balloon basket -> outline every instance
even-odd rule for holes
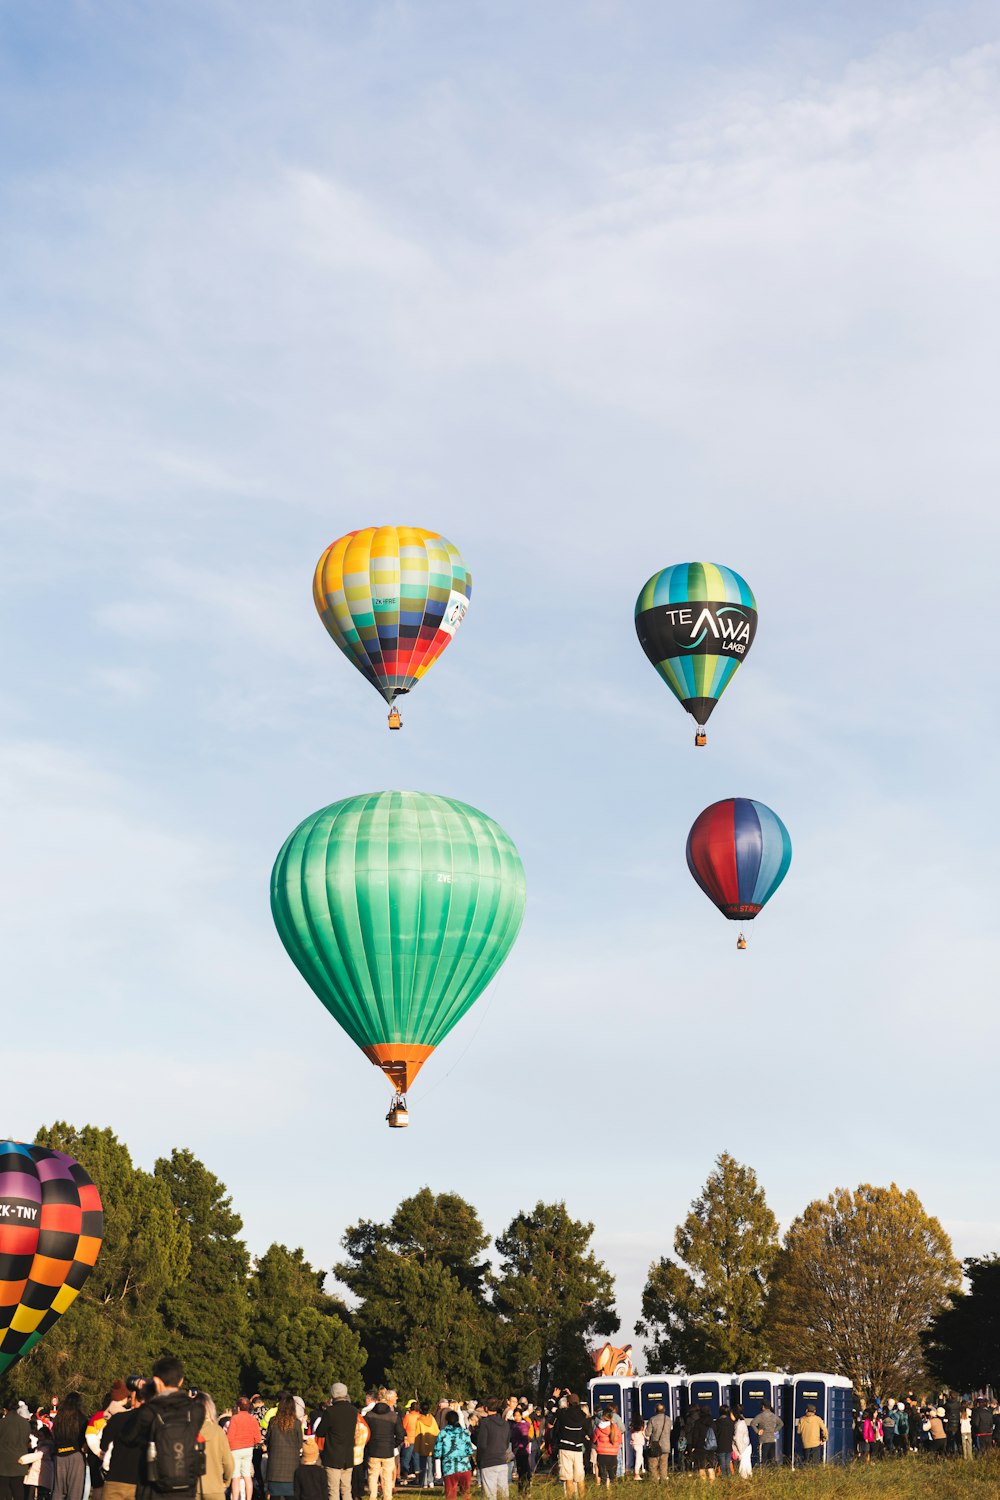
[[[707,736],[704,730],[700,729],[696,732],[695,740],[694,742],[696,747],[705,747],[707,743]]]
[[[736,944],[737,950],[742,951],[746,950],[748,945],[744,935],[740,933]]]
[[[390,730],[400,730],[402,726],[402,721],[401,716],[398,710],[393,707],[388,716],[388,726]]]
[[[407,1127],[409,1122],[408,1117],[408,1109],[405,1096],[397,1094],[387,1114],[386,1119],[390,1128],[398,1129]]]

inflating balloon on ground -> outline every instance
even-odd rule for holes
[[[73,1303],[94,1267],[103,1238],[103,1211],[99,1192],[82,1166],[66,1154],[50,1148],[8,1141],[0,1142],[0,1374],[29,1352]]]

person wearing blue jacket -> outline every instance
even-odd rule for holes
[[[468,1495],[470,1490],[473,1453],[473,1444],[468,1432],[461,1426],[458,1411],[450,1410],[445,1414],[443,1427],[435,1440],[432,1458],[440,1462],[446,1500],[454,1500]]]

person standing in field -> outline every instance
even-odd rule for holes
[[[646,1473],[645,1457],[645,1448],[646,1444],[645,1427],[641,1415],[637,1414],[631,1421],[629,1439],[633,1454],[633,1477],[638,1479]]]
[[[823,1447],[829,1436],[827,1427],[817,1415],[814,1405],[808,1404],[804,1416],[797,1421],[796,1429],[802,1445],[804,1462],[809,1465],[822,1463]]]
[[[759,1462],[761,1466],[774,1465],[776,1461],[777,1434],[783,1429],[783,1422],[775,1413],[771,1404],[765,1400],[757,1417],[753,1419],[752,1428],[759,1438]]]
[[[734,1460],[737,1464],[740,1477],[745,1478],[750,1478],[752,1473],[752,1452],[748,1425],[741,1406],[736,1405],[731,1409],[734,1422],[733,1445]]]
[[[618,1454],[623,1441],[623,1435],[608,1413],[602,1413],[594,1427],[593,1442],[596,1459],[598,1484],[610,1489],[611,1481],[617,1478],[618,1464]]]
[[[450,1410],[443,1413],[444,1425],[435,1440],[430,1465],[432,1470],[435,1461],[440,1464],[443,1480],[445,1500],[456,1500],[469,1495],[472,1475],[473,1445],[469,1433],[461,1426],[458,1411]]]
[[[960,1410],[960,1430],[961,1450],[963,1459],[970,1459],[972,1455],[972,1436],[971,1411],[968,1405],[963,1404]]]
[[[552,1429],[552,1449],[558,1456],[558,1475],[566,1487],[567,1500],[578,1494],[582,1496],[584,1487],[584,1446],[590,1435],[590,1423],[581,1410],[579,1397],[573,1394],[568,1396],[566,1406],[558,1409]]]
[[[662,1482],[668,1478],[669,1468],[672,1423],[663,1403],[657,1403],[652,1416],[646,1426],[647,1451],[650,1476],[656,1482]]]

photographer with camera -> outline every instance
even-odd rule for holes
[[[152,1390],[132,1414],[132,1421],[126,1432],[126,1442],[139,1448],[139,1478],[136,1492],[137,1500],[149,1500],[158,1495],[170,1495],[176,1500],[195,1500],[205,1471],[205,1444],[202,1430],[206,1414],[203,1399],[183,1391],[184,1375],[180,1360],[166,1354],[152,1366]]]

